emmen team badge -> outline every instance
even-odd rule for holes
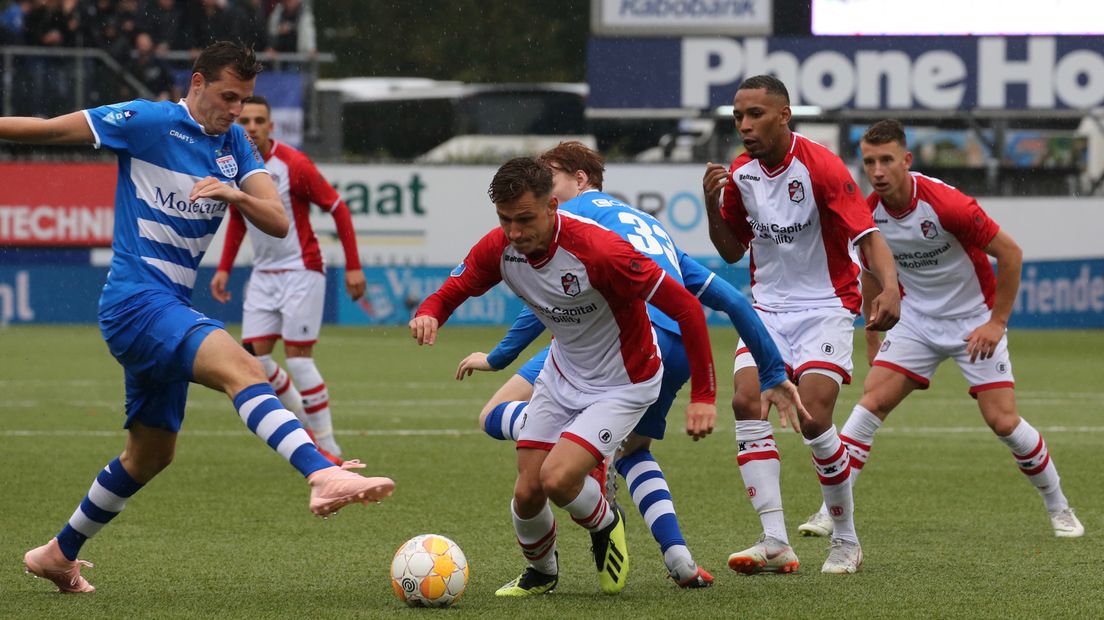
[[[805,197],[803,184],[798,180],[794,179],[788,185],[788,190],[790,201],[797,203],[803,201],[804,197]]]
[[[561,284],[566,295],[575,296],[580,293],[580,285],[578,277],[571,273],[567,273],[561,277]]]

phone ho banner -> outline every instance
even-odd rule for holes
[[[812,105],[826,109],[893,110],[922,109],[934,110],[981,109],[1035,110],[1088,109],[1104,104],[1104,37],[1084,36],[1046,37],[830,37],[774,38],[692,37],[677,38],[591,38],[588,45],[587,78],[590,89],[588,105],[593,109],[708,109],[731,104],[737,85],[748,76],[770,73],[785,82],[793,104]]]

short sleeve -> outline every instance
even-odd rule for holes
[[[142,100],[136,100],[84,110],[85,115],[94,135],[96,148],[104,147],[117,152],[140,153],[158,142],[164,129],[167,115],[164,105]]]
[[[831,215],[830,226],[853,242],[857,241],[867,233],[876,230],[871,209],[851,175],[842,162],[837,159],[827,161],[817,170],[811,171],[818,205],[822,211],[828,211]]]
[[[949,201],[932,201],[943,228],[955,236],[963,246],[984,249],[993,239],[999,230],[999,225],[987,215],[974,198],[957,192],[959,200]],[[936,202],[940,202],[940,206],[935,207]]]

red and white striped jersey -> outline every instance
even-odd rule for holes
[[[334,209],[340,202],[340,198],[334,187],[324,179],[311,160],[304,153],[274,140],[271,149],[265,157],[265,166],[273,178],[290,222],[288,234],[283,238],[272,237],[260,231],[250,222],[244,220],[235,208],[230,216],[242,219],[247,227],[253,251],[253,266],[259,270],[306,270],[323,271],[324,267],[318,240],[310,223],[310,204],[316,204],[328,212]]]
[[[646,307],[648,301],[679,321],[692,372],[692,401],[713,403],[715,394],[712,359],[702,308],[685,288],[668,277],[655,262],[641,254],[615,233],[589,222],[556,214],[556,232],[547,253],[532,262],[512,247],[502,229],[495,229],[482,238],[436,293],[425,300],[415,314],[433,316],[442,324],[466,298],[481,295],[503,280],[553,334],[550,357],[557,370],[576,388],[593,393],[614,386],[647,381],[660,369],[661,362]]]
[[[977,315],[992,308],[996,286],[995,275],[984,249],[998,233],[999,227],[981,208],[975,199],[936,179],[913,172],[912,196],[908,211],[894,215],[887,210],[876,193],[872,193],[867,199],[877,225],[884,236],[894,256],[903,293],[902,306],[925,315],[943,318],[959,318]]]
[[[768,311],[781,312],[818,308],[844,307],[857,314],[862,309],[858,285],[859,267],[853,244],[876,228],[856,184],[842,161],[825,147],[793,132],[789,153],[778,166],[768,170],[757,160],[743,154],[730,166],[730,179],[723,192],[722,216],[739,240],[750,249],[752,293],[755,307]]]

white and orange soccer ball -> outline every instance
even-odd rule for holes
[[[465,590],[469,575],[469,568],[465,555],[456,543],[446,537],[434,534],[427,534],[414,537],[399,547],[394,556],[391,566],[392,586],[397,596],[411,607],[446,607],[458,600]]]

